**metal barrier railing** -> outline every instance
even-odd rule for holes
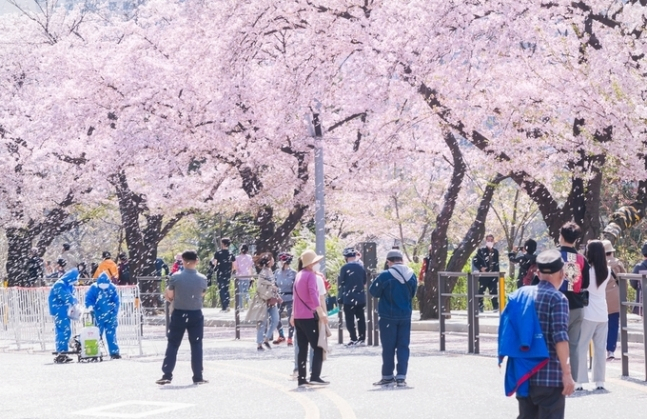
[[[368,346],[380,346],[379,325],[379,318],[377,309],[378,299],[372,297],[369,291],[370,286],[372,282],[377,276],[376,272],[373,270],[366,270],[367,277],[365,293],[366,291],[366,313],[365,317],[366,321],[366,337]],[[339,329],[340,331],[340,344],[341,342],[341,337],[343,333],[343,327],[340,315]]]
[[[639,280],[643,291],[647,288],[647,274],[630,274],[622,273],[617,275],[619,283],[620,299],[621,308],[620,313],[621,350],[622,372],[622,376],[629,376],[628,338],[629,333],[627,311],[631,307],[638,307],[644,310],[644,303],[640,302],[633,302],[627,301],[627,286],[629,280]],[[645,368],[645,381],[647,381],[647,342],[644,341],[647,337],[647,323],[643,317],[642,321],[643,325],[643,345]]]
[[[464,335],[467,333],[461,332],[447,332],[446,327],[446,317],[451,316],[451,310],[450,306],[452,297],[466,297],[468,300],[468,352],[473,354],[473,331],[471,321],[474,316],[470,309],[472,305],[469,300],[470,290],[470,274],[459,272],[443,272],[438,272],[438,306],[440,342],[440,351],[446,351],[446,335],[451,333],[457,335]],[[457,279],[463,277],[468,278],[468,293],[454,293],[448,292],[448,280]]]
[[[438,273],[438,297],[439,317],[440,351],[446,351],[446,336],[450,334],[468,336],[468,353],[480,354],[479,306],[479,298],[498,298],[499,304],[499,315],[505,306],[505,272],[481,272],[477,273],[449,272],[444,271]],[[467,332],[451,332],[447,331],[446,322],[446,318],[451,316],[451,298],[456,298],[459,297],[466,298],[467,302]],[[498,291],[496,295],[488,295],[478,294],[479,282],[479,278],[494,278],[498,279]],[[467,293],[457,293],[449,292],[448,285],[452,280],[457,280],[460,278],[466,278],[467,284]]]
[[[55,339],[54,326],[54,319],[49,313],[48,299],[50,291],[50,287],[32,287],[26,288],[13,287],[0,289],[0,341],[15,343],[18,350],[28,346],[44,350],[53,348]],[[117,339],[121,348],[124,353],[136,351],[139,356],[143,354],[141,340],[141,313],[137,286],[119,286],[120,307],[118,315]],[[79,304],[83,305],[85,300],[85,294],[89,287],[75,287]],[[78,334],[81,325],[77,322],[72,322],[72,334]]]
[[[473,322],[472,320],[473,336],[474,341],[472,354],[480,354],[480,335],[481,337],[479,318],[481,315],[479,307],[479,300],[485,298],[492,300],[497,297],[498,305],[497,315],[500,315],[506,303],[505,298],[505,272],[476,272],[469,275],[468,281],[472,283],[472,292],[471,296],[468,296],[468,301],[472,301]],[[496,295],[486,295],[477,293],[480,287],[479,280],[482,278],[496,278],[498,287]],[[468,287],[468,295],[469,291],[470,287]]]

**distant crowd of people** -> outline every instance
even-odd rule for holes
[[[102,272],[106,272],[112,282],[117,285],[134,285],[134,278],[131,274],[130,263],[126,252],[120,252],[115,260],[109,251],[104,251],[100,262],[92,262],[88,268],[87,263],[80,260],[72,249],[70,244],[64,243],[61,252],[55,263],[51,261],[45,261],[40,257],[38,248],[32,248],[26,264],[26,280],[18,285],[24,287],[37,287],[51,284],[73,269],[77,269],[79,284],[88,285],[95,281]]]

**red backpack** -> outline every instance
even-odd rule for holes
[[[531,285],[534,278],[537,274],[538,270],[537,264],[533,262],[529,267],[524,276],[522,279],[522,284],[525,286]]]

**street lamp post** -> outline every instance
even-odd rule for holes
[[[321,123],[319,113],[313,113],[312,125],[314,129],[315,149],[314,158],[315,156],[315,221],[316,243],[316,253],[320,255],[324,256],[320,264],[322,273],[325,275],[325,230],[324,179],[323,140]]]

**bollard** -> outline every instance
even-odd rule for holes
[[[239,303],[240,289],[239,279],[234,277],[234,291],[235,323],[235,340],[240,340],[240,307]],[[278,321],[281,321],[280,317]]]
[[[478,310],[478,306],[476,302],[475,293],[476,295],[474,279],[471,273],[467,273],[467,296],[468,328],[468,353],[475,353],[475,329],[474,327]],[[444,319],[443,315],[439,317]],[[443,349],[444,347],[444,341],[443,343]],[[444,330],[444,324],[443,327]],[[444,334],[443,337],[444,340]]]
[[[367,342],[365,343],[369,346],[373,346],[373,330],[374,326],[373,317],[373,310],[374,312],[373,304],[374,300],[371,296],[369,290],[370,285],[372,281],[372,274],[367,271],[366,292],[366,313],[365,317],[366,321],[366,336]]]
[[[499,297],[498,296],[499,302],[499,313],[502,313],[506,305],[507,301],[506,290],[505,285],[505,272],[499,272],[500,275],[498,279],[499,283],[498,285]]]

